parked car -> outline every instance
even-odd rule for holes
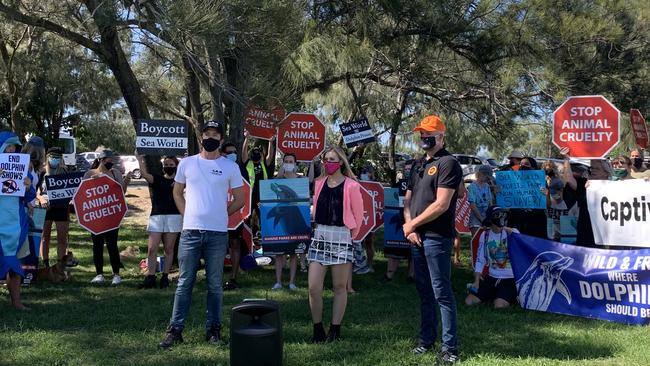
[[[85,152],[78,155],[82,156],[90,165],[96,159],[99,154],[99,152]]]
[[[459,162],[463,170],[463,174],[466,175],[474,173],[480,165],[489,165],[493,167],[494,170],[497,167],[495,159],[489,159],[494,161],[491,164],[487,159],[472,155],[460,154],[453,154]]]
[[[136,180],[141,178],[141,174],[138,162],[136,157],[131,155],[124,155],[126,156],[121,156],[121,161],[123,168],[124,172],[133,172],[133,176]]]

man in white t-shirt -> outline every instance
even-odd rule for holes
[[[202,133],[202,153],[183,159],[178,166],[173,191],[175,203],[183,217],[183,230],[180,237],[178,256],[180,273],[174,301],[173,313],[164,339],[158,346],[166,349],[177,343],[183,342],[182,333],[184,322],[189,311],[193,287],[199,266],[200,257],[204,258],[208,291],[207,296],[206,340],[212,344],[219,344],[221,327],[222,281],[224,260],[228,246],[228,235],[227,230],[228,216],[241,209],[244,204],[243,180],[238,165],[220,154],[219,149],[223,135],[223,127],[219,122],[212,121],[205,123]],[[232,191],[234,202],[227,204],[229,187]]]
[[[517,292],[513,273],[508,253],[507,236],[513,232],[519,233],[517,229],[513,229],[505,226],[506,213],[499,206],[490,206],[487,210],[484,224],[488,229],[481,234],[475,267],[475,280],[465,301],[466,305],[475,305],[492,301],[496,309],[506,308],[517,303]],[[485,266],[488,266],[488,275],[484,277],[483,272]]]

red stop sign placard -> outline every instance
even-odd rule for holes
[[[646,122],[640,111],[637,109],[630,109],[630,119],[631,123],[632,131],[634,135],[636,143],[639,148],[644,149],[648,147],[649,140],[648,137],[648,132]]]
[[[560,149],[568,146],[572,157],[587,158],[602,158],[617,145],[620,139],[620,111],[603,96],[575,96],[569,98],[554,111],[553,136],[553,143]]]
[[[375,225],[372,230],[374,232],[384,224],[384,220],[383,216],[384,212],[384,188],[382,184],[377,182],[367,181],[363,181],[359,183],[373,196],[375,215]]]
[[[364,240],[367,235],[372,231],[375,225],[375,209],[374,200],[372,195],[361,185],[360,190],[362,195],[364,211],[364,214],[361,228],[358,233],[353,239],[355,241],[360,241]]]
[[[277,148],[284,154],[291,153],[295,154],[298,161],[309,162],[319,155],[324,151],[326,130],[324,125],[315,114],[307,113],[291,112],[278,127]]]
[[[245,200],[244,205],[240,210],[236,212],[229,216],[228,225],[228,230],[235,230],[249,217],[251,213],[251,209],[252,193],[249,182],[243,179],[243,187]],[[232,193],[230,188],[228,191],[228,205],[234,201],[234,197]]]
[[[80,225],[87,230],[96,235],[119,228],[122,220],[126,214],[127,210],[127,206],[124,194],[121,185],[106,175],[101,175],[100,177],[88,179],[82,181],[73,197],[73,202],[77,218]]]
[[[277,125],[285,118],[286,112],[282,107],[278,106],[274,107],[271,111],[263,109],[251,104],[246,110],[244,120],[244,127],[249,133],[251,137],[269,140],[276,134]]]
[[[471,233],[470,229],[469,224],[471,210],[470,209],[470,203],[468,200],[467,193],[462,198],[457,200],[456,206],[455,225],[456,231],[460,233]]]

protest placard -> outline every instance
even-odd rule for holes
[[[376,141],[372,128],[366,118],[346,123],[340,123],[339,126],[345,144],[349,148],[362,144],[368,144]]]
[[[182,155],[187,152],[188,142],[188,126],[186,121],[178,120],[154,120],[138,119],[136,129],[136,146],[138,154],[149,155],[164,155],[169,156]]]
[[[540,170],[527,170],[523,171],[500,171],[496,172],[496,184],[501,188],[497,193],[497,205],[504,208],[541,209],[546,209],[546,197],[541,190],[546,184],[544,172]]]
[[[402,259],[408,258],[409,253],[411,249],[411,243],[405,239],[403,228],[404,223],[403,210],[403,197],[400,197],[400,190],[397,188],[384,188],[384,255],[391,258]]]
[[[44,178],[49,205],[52,207],[63,207],[67,206],[79,187],[83,178],[84,174],[83,172],[76,172],[74,173],[45,176]]]
[[[24,197],[26,192],[24,182],[24,181],[28,173],[30,158],[30,154],[24,154],[4,153],[0,155],[0,171],[3,171],[0,175],[0,182],[1,186],[0,195]]]

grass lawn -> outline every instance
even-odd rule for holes
[[[174,290],[137,290],[141,279],[135,259],[125,262],[124,281],[120,287],[92,286],[88,283],[94,274],[89,235],[74,224],[71,236],[72,247],[81,264],[74,272],[75,282],[60,284],[37,284],[23,291],[24,302],[33,309],[29,312],[16,312],[9,306],[6,288],[0,288],[0,365],[228,365],[229,347],[214,348],[203,342],[205,313],[205,282],[199,279],[193,295],[194,300],[184,334],[185,343],[169,351],[159,351],[156,347],[170,318]],[[386,263],[379,244],[375,274],[355,276],[354,286],[360,293],[350,297],[342,331],[344,339],[334,344],[314,345],[305,342],[311,334],[305,274],[299,273],[297,292],[268,290],[275,280],[272,268],[259,269],[241,276],[242,289],[224,294],[224,335],[228,338],[230,309],[244,298],[268,297],[280,302],[283,321],[285,365],[430,365],[434,363],[433,354],[417,357],[410,355],[419,323],[419,302],[414,286],[405,282],[405,265],[401,267],[396,280],[384,286],[377,281],[385,269]],[[463,365],[649,365],[650,334],[647,328],[527,311],[518,308],[498,312],[485,305],[471,309],[461,304],[465,294],[465,284],[471,280],[471,270],[466,266],[453,272],[454,285],[459,305],[458,324]],[[146,254],[145,230],[140,226],[125,226],[120,232],[120,247],[136,245]],[[325,291],[325,308],[331,309],[331,291]],[[325,313],[325,323],[329,325],[330,311]],[[106,272],[110,273],[106,254]]]

